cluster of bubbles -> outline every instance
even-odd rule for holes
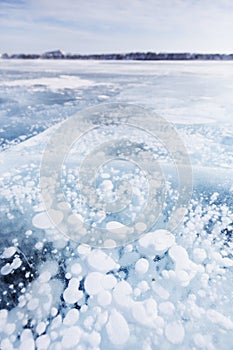
[[[166,228],[172,231],[178,226],[183,217],[192,192],[192,171],[190,162],[186,149],[174,127],[167,121],[150,110],[135,105],[114,103],[96,106],[80,112],[71,117],[60,125],[50,139],[43,155],[40,173],[40,184],[42,196],[47,213],[54,226],[69,239],[96,247],[110,248],[126,244],[134,240],[157,225],[161,220],[166,200],[166,184],[170,173],[176,181],[178,188],[178,194],[177,199],[166,221]]]

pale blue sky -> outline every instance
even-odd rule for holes
[[[233,1],[229,0],[120,0],[39,0],[0,0],[0,52],[19,53],[19,52],[38,53],[59,48],[66,52],[81,53],[120,52],[138,51],[175,52],[179,51],[200,52],[233,52]]]

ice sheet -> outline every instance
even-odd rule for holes
[[[231,62],[182,62],[175,63],[127,62],[1,61],[0,112],[2,149],[0,155],[1,174],[0,179],[0,214],[1,220],[0,273],[0,349],[8,349],[175,349],[230,349],[232,345],[233,320],[232,315],[233,262],[232,257],[233,208],[232,204],[233,134],[232,120],[233,110],[232,98],[233,66]],[[39,184],[41,157],[48,141],[61,122],[74,113],[95,104],[120,101],[135,103],[149,108],[173,122],[189,153],[193,168],[193,192],[183,223],[172,233],[160,224],[135,241],[116,249],[109,240],[106,249],[101,250],[71,241],[56,230],[50,223],[41,201]],[[163,220],[176,199],[177,191],[172,179],[167,179],[167,193],[169,200]],[[75,169],[64,174],[67,193],[75,196]],[[76,150],[86,150],[92,142],[102,140],[87,137],[81,148],[79,144]],[[107,192],[113,190],[104,170],[102,186]],[[116,217],[111,217],[107,225],[116,227]],[[169,158],[163,157],[166,163],[169,170]]]

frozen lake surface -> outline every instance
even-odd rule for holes
[[[233,199],[233,121],[233,62],[186,62],[42,61],[0,60],[0,142],[1,146],[0,203],[1,236],[0,251],[0,350],[21,349],[80,349],[152,349],[231,349],[233,325],[232,307],[233,293]],[[61,123],[72,115],[89,107],[106,103],[131,103],[152,110],[173,125],[186,148],[192,165],[192,194],[186,208],[184,219],[174,231],[167,230],[166,223],[179,193],[172,174],[165,180],[166,200],[161,221],[134,240],[118,247],[111,246],[111,239],[105,249],[93,248],[85,244],[73,241],[61,234],[50,222],[41,201],[39,181],[42,156],[48,142]],[[79,189],[75,171],[69,168],[72,164],[72,155],[63,173],[64,189],[67,199],[82,207],[82,214],[88,222],[96,222],[123,230],[116,222],[121,221],[119,216],[87,211],[89,206],[83,206],[77,193]],[[99,188],[110,201],[114,196],[113,176],[123,175],[125,179],[134,171],[121,163],[118,172],[104,164]],[[121,219],[126,225],[131,216],[137,216],[141,206],[145,204],[144,191],[146,183],[138,170],[133,177],[134,203]],[[154,143],[139,133],[132,132],[132,142],[125,152],[134,147],[141,152],[151,151],[156,159],[169,165],[169,156],[159,148],[155,152]],[[82,157],[93,142],[96,148],[98,142],[104,142],[107,133],[99,137],[95,133],[75,147]],[[114,147],[107,150],[114,153]]]

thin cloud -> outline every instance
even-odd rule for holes
[[[229,0],[216,1],[206,0],[202,1],[182,0],[136,0],[112,1],[104,0],[100,1],[92,0],[83,1],[65,0],[37,0],[5,1],[0,0],[0,28],[1,32],[0,43],[0,51],[17,52],[41,52],[49,49],[60,48],[70,52],[92,53],[97,52],[154,51],[183,51],[232,52],[233,12],[233,3]]]

